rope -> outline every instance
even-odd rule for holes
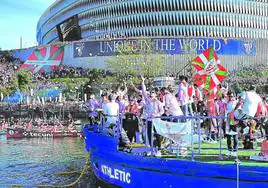
[[[80,173],[83,171],[79,169],[79,170],[68,171],[58,172],[53,173],[53,174],[58,175],[67,175],[71,174]],[[33,174],[0,174],[0,177],[19,177],[17,176],[25,177],[30,176]],[[37,174],[41,176],[43,174]]]
[[[90,155],[87,155],[84,167],[83,168],[79,177],[72,183],[65,185],[39,185],[23,184],[0,184],[0,187],[72,187],[78,183],[79,183],[82,178],[84,175],[86,171],[89,167]],[[73,173],[77,172],[76,173],[80,171],[72,171],[70,172],[66,172],[65,174],[69,173],[69,174]],[[58,175],[64,175],[64,172],[59,172]],[[28,177],[28,174],[19,174],[17,175],[22,176],[27,175]],[[56,172],[55,174],[57,174]]]

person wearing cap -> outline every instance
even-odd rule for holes
[[[98,117],[98,112],[96,111],[99,107],[99,103],[98,102],[95,98],[95,95],[94,94],[90,94],[88,104],[88,115],[89,117],[90,125],[93,125],[96,121],[97,115]]]
[[[149,118],[159,117],[163,115],[164,114],[164,110],[163,106],[159,100],[158,101],[157,96],[155,92],[151,92],[149,97],[146,91],[145,80],[144,76],[143,78],[142,76],[142,94],[145,101],[145,103],[142,116],[143,119],[146,120]],[[150,146],[154,145],[151,142],[152,123],[153,122],[149,120],[147,126],[147,133],[149,141]],[[156,134],[156,140],[158,149],[162,148],[161,147],[160,135]],[[158,151],[157,156],[161,156],[161,154],[159,150]],[[153,131],[156,132],[155,127]]]

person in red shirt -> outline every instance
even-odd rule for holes
[[[257,124],[260,130],[262,138],[263,137],[267,136],[268,130],[267,131],[266,130],[268,127],[266,129],[266,124],[268,115],[268,112],[266,98],[264,97],[262,97],[262,101],[260,102],[259,103],[257,108],[257,112],[255,116],[258,119]]]
[[[126,107],[125,112],[127,113],[131,113],[136,115],[139,116],[140,114],[139,106],[136,102],[134,98],[130,98],[129,101],[129,103]]]
[[[213,92],[207,96],[207,104],[208,116],[216,116],[216,108],[214,96],[215,96]],[[211,118],[210,120],[209,118],[209,126],[211,127],[209,127],[211,139],[214,141],[216,141],[217,127],[217,122],[215,118]]]

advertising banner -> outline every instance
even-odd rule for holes
[[[73,58],[79,58],[95,56],[113,56],[120,53],[120,49],[116,46],[120,46],[122,50],[125,47],[131,48],[130,51],[134,53],[142,53],[146,51],[149,51],[153,53],[161,53],[173,55],[176,54],[184,54],[196,52],[198,54],[202,53],[205,50],[210,47],[213,47],[217,54],[222,55],[235,55],[256,56],[256,40],[245,40],[223,39],[212,39],[190,38],[184,39],[168,38],[158,39],[141,39],[117,40],[95,41],[77,42],[73,44]]]

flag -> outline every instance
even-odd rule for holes
[[[153,119],[152,122],[156,130],[157,134],[170,139],[171,140],[176,143],[186,142],[186,143],[190,140],[189,137],[191,137],[192,128],[191,127],[191,121],[181,122],[169,122],[158,119]]]
[[[215,87],[222,83],[225,78],[228,74],[228,71],[222,66],[218,57],[216,53],[213,48],[210,48],[206,50],[192,61],[192,65],[194,66],[197,71],[196,75],[194,75],[193,80],[194,84],[196,84],[199,86],[203,87],[204,91],[208,92],[212,91]]]
[[[21,64],[20,70],[23,69],[29,70],[30,71],[34,73],[39,73],[37,72],[45,73],[50,72],[56,70],[59,66],[62,60],[64,52],[64,46],[60,46],[52,45],[52,46],[40,48],[41,49],[35,49],[29,57],[27,61],[22,65]]]

